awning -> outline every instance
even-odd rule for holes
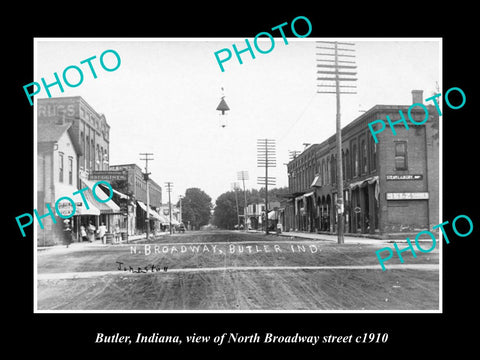
[[[268,215],[268,219],[271,220],[277,220],[278,216],[277,217],[277,212],[273,210],[269,212]]]
[[[159,215],[165,220],[162,221],[162,225],[169,225],[170,223],[170,217],[162,214]],[[178,221],[173,217],[172,216],[171,223],[173,225],[180,225],[180,222]]]
[[[85,179],[81,179],[81,182],[88,187],[90,191],[84,191],[84,193],[90,208],[93,203],[93,206],[97,208],[100,212],[100,214],[118,214],[122,213],[119,206],[112,201],[111,199],[104,203],[100,202],[96,200],[93,194],[93,187],[95,183]],[[108,198],[108,195],[103,192],[104,191],[99,192],[97,190],[96,194],[99,199],[104,200]]]
[[[379,187],[379,178],[378,176],[374,176],[364,180],[350,184],[349,186],[352,191],[358,187],[363,187],[368,185],[366,184],[371,184],[369,185],[375,184],[374,195],[376,200],[378,201],[379,197],[380,190]]]
[[[129,196],[122,193],[112,188],[111,189],[115,194],[119,195],[121,199],[129,199]],[[102,189],[108,188],[107,187],[105,184],[101,183],[98,185],[102,186]],[[108,191],[110,190],[109,188]]]
[[[163,223],[164,221],[164,217],[159,214],[154,210],[150,207],[149,216],[149,218],[155,220],[159,221]],[[147,206],[141,201],[137,200],[138,205],[145,211],[143,212],[147,212]]]
[[[64,189],[57,194],[55,198],[55,204],[61,197],[67,197],[71,199],[75,202],[75,212],[74,216],[81,215],[100,215],[100,210],[86,197],[89,208],[87,209],[81,198],[80,194],[73,195],[74,191],[75,192],[79,190],[72,186],[70,188]],[[57,205],[60,214],[65,217],[73,213],[73,206],[71,202],[66,199],[62,199]]]
[[[349,186],[352,191],[358,187],[363,187],[367,185],[368,184],[372,184],[379,180],[378,176],[374,176],[354,183],[351,183]]]
[[[309,186],[314,187],[319,187],[323,186],[321,184],[321,180],[320,175],[316,175],[311,185]]]

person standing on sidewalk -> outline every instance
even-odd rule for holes
[[[87,230],[89,243],[90,241],[91,243],[95,240],[95,236],[96,228],[93,224],[92,221],[89,221],[89,224]]]
[[[107,229],[104,223],[102,222],[97,231],[99,237],[102,243],[106,243],[103,241],[106,239],[104,239]]]
[[[88,240],[87,233],[85,228],[82,224],[80,227],[80,233],[82,241],[83,242],[89,241]]]

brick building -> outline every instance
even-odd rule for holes
[[[74,141],[79,144],[82,153],[79,159],[79,173],[88,175],[89,172],[95,170],[108,170],[109,148],[109,137],[110,127],[104,115],[98,113],[80,96],[68,97],[46,98],[37,100],[37,118],[39,124],[52,124],[56,122],[62,121],[66,123],[71,123],[71,133]]]
[[[80,226],[87,226],[90,221],[98,228],[100,223],[105,223],[110,231],[116,218],[121,216],[120,208],[112,201],[104,203],[96,201],[92,193],[93,183],[88,181],[88,174],[94,170],[108,169],[109,139],[109,127],[104,116],[98,113],[87,103],[80,96],[42,99],[38,99],[36,111],[37,117],[37,210],[42,211],[46,208],[47,204],[52,208],[61,197],[72,197],[73,193],[82,188],[89,187],[85,194],[89,208],[82,202],[80,195],[73,196],[76,208],[75,215],[68,219],[73,233],[73,240],[80,241]],[[62,219],[58,218],[55,223],[45,220],[46,226],[38,231],[38,243],[42,245],[52,245],[62,243],[63,223]],[[72,205],[67,201],[63,200],[59,205],[59,210],[66,215],[71,213],[73,209]]]
[[[110,171],[118,171],[122,170],[126,172],[126,180],[120,188],[117,182],[112,182],[113,188],[121,192],[130,196],[133,202],[133,206],[129,206],[128,212],[129,230],[129,234],[138,233],[142,233],[146,231],[146,227],[145,223],[146,217],[146,206],[147,200],[146,183],[141,168],[135,164],[122,164],[120,165],[113,165],[109,167]],[[157,214],[162,205],[162,187],[150,178],[149,181],[149,204],[152,210],[150,213],[150,229],[159,228],[155,221],[161,222],[162,218]]]
[[[385,120],[388,115],[392,122],[401,119],[400,110],[407,116],[409,105],[376,105],[342,129],[342,152],[343,168],[345,233],[386,234],[415,231],[428,228],[439,223],[439,153],[438,114],[433,105],[428,106],[429,118],[424,125],[415,125],[408,121],[409,131],[400,123],[395,125],[396,137],[387,125],[384,131],[378,134],[378,143],[376,144],[368,127],[369,123],[379,119]],[[322,143],[310,146],[288,163],[288,173],[290,197],[286,213],[284,228],[302,231],[335,233],[337,229],[336,144],[336,139],[334,134]],[[418,106],[412,108],[411,115],[413,119],[420,123],[425,117],[424,111]],[[423,95],[421,91],[412,91],[413,103],[421,103]]]

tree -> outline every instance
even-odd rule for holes
[[[225,229],[232,229],[237,222],[238,222],[237,217],[235,197],[235,192],[229,191],[222,194],[217,198],[214,210],[213,219],[213,224]],[[255,189],[247,190],[246,192],[247,204],[262,203],[265,201],[265,188],[261,188],[260,190]],[[268,191],[269,199],[269,203],[276,201],[281,201],[286,199],[282,196],[288,194],[288,190],[287,186],[282,188],[273,188]],[[237,191],[238,198],[239,213],[243,216],[244,203],[245,203],[242,189]]]
[[[222,194],[217,198],[213,216],[213,224],[220,228],[227,229],[233,229],[238,222],[237,218],[236,205],[235,192],[230,191]]]
[[[198,188],[190,188],[186,190],[184,198],[182,200],[182,221],[187,224],[189,222],[193,227],[198,229],[200,226],[208,224],[210,219],[212,205],[211,202],[211,197],[206,194],[205,192]]]

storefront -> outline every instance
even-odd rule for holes
[[[163,225],[168,222],[165,216],[157,212],[154,208],[150,206],[149,217],[149,226],[150,232],[154,234],[162,230]],[[137,230],[142,232],[146,232],[147,210],[147,205],[141,201],[137,200],[138,207],[139,211],[137,211]]]
[[[122,212],[119,206],[111,199],[106,202],[98,202],[93,194],[93,189],[95,182],[82,178],[80,180],[82,188],[88,187],[88,190],[83,192],[84,195],[89,207],[98,209],[99,214],[90,214],[90,213],[81,215],[79,219],[80,226],[87,227],[90,223],[94,225],[97,230],[101,224],[105,225],[107,229],[107,233],[112,234],[119,240],[123,233],[127,234],[127,218],[124,212]],[[100,185],[95,188],[95,195],[101,200],[105,200],[109,197],[108,190],[104,191]]]
[[[57,194],[55,198],[55,202],[58,212],[56,211],[58,217],[56,224],[52,224],[52,228],[50,232],[48,232],[51,238],[49,240],[57,244],[65,243],[66,239],[66,236],[71,236],[71,241],[76,242],[81,242],[82,240],[80,232],[80,228],[82,225],[86,227],[91,220],[94,225],[95,223],[95,219],[99,217],[101,213],[99,209],[95,204],[88,200],[88,209],[82,201],[75,201],[73,205],[67,198],[72,199],[77,197],[71,195],[78,190],[70,186],[57,189]],[[66,217],[71,215],[74,212],[74,216],[63,220],[61,216]],[[71,229],[71,233],[64,232],[67,228]]]
[[[377,175],[357,182],[351,183],[349,186],[351,202],[349,207],[350,211],[349,214],[351,219],[349,232],[356,233],[368,233],[373,234],[378,228],[379,223],[378,219],[379,209],[379,179]]]

